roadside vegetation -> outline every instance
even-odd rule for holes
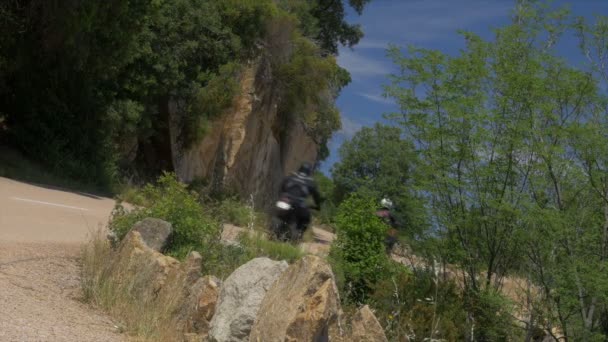
[[[315,220],[337,234],[329,256],[337,281],[344,309],[353,310],[363,303],[372,306],[391,341],[531,341],[546,336],[565,341],[606,341],[608,334],[608,103],[607,87],[608,18],[600,15],[590,22],[541,1],[515,1],[512,22],[495,30],[491,40],[469,32],[461,32],[463,46],[457,54],[447,54],[417,46],[389,48],[387,52],[396,67],[384,88],[384,95],[395,102],[398,109],[385,115],[385,123],[363,128],[339,148],[340,158],[329,175],[315,174],[325,201]],[[245,262],[261,255],[292,262],[303,254],[294,246],[264,239],[266,216],[246,199],[217,194],[180,183],[174,174],[164,172],[171,158],[164,154],[167,119],[163,110],[172,96],[188,105],[180,115],[185,146],[199,140],[236,92],[235,82],[244,65],[253,58],[264,58],[275,71],[273,83],[281,92],[281,120],[299,119],[320,145],[321,158],[327,156],[326,141],[339,126],[339,112],[318,90],[334,93],[349,82],[349,75],[335,63],[338,44],[354,45],[362,35],[358,27],[343,22],[345,3],[360,13],[367,1],[333,1],[322,7],[322,1],[197,0],[156,2],[132,1],[116,7],[115,16],[94,16],[119,3],[86,1],[76,11],[67,3],[40,7],[40,11],[21,11],[17,1],[0,4],[0,55],[0,138],[51,170],[49,174],[12,152],[0,155],[0,175],[55,183],[54,173],[109,189],[131,176],[149,185],[126,187],[119,198],[136,206],[130,209],[119,204],[113,212],[109,228],[120,240],[137,221],[150,216],[170,221],[175,231],[165,253],[182,260],[191,250],[202,254],[204,272],[224,278]],[[147,298],[129,298],[129,290],[149,280],[146,269],[129,279],[110,279],[106,261],[116,257],[115,250],[98,235],[82,251],[84,298],[121,318],[126,330],[142,338],[171,339],[162,332],[172,321],[170,310],[181,298],[168,296],[158,308]],[[416,263],[406,268],[384,253],[383,240],[387,227],[373,214],[381,198],[390,197],[400,228],[400,245]],[[264,43],[285,31],[295,55],[277,60]],[[222,226],[225,222],[248,229],[235,244],[221,244]],[[574,66],[559,53],[573,38],[584,62]],[[46,18],[59,18],[49,28],[32,25]],[[152,167],[141,154],[143,150],[152,151]]]

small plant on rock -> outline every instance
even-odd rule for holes
[[[196,194],[188,191],[186,185],[178,181],[175,175],[170,173],[164,173],[158,180],[156,185],[146,185],[141,191],[141,196],[146,199],[147,206],[130,210],[125,209],[125,207],[118,203],[111,215],[110,230],[121,240],[136,222],[148,217],[158,218],[170,222],[173,226],[174,231],[166,250],[172,255],[179,251],[189,250],[187,247],[205,245],[219,237],[219,225],[206,215],[197,199]]]

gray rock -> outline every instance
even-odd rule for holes
[[[330,331],[333,325],[337,324],[340,312],[339,297],[331,268],[325,260],[317,256],[307,255],[290,266],[272,286],[266,295],[261,305],[250,335],[250,342],[281,341],[330,341]]]
[[[221,342],[227,342],[248,341],[251,329],[263,299],[267,291],[281,274],[289,267],[285,261],[276,261],[266,258],[256,258],[241,266],[228,277],[222,285],[215,313],[211,321],[211,328],[209,334],[210,341]]]
[[[131,230],[139,232],[144,243],[153,250],[160,252],[165,248],[173,229],[171,224],[162,220],[154,218],[145,218],[134,225]]]

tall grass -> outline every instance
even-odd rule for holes
[[[98,230],[93,235],[90,240],[83,248],[81,254],[81,283],[83,291],[84,300],[105,310],[113,317],[119,321],[119,327],[137,340],[146,341],[176,341],[180,339],[181,332],[176,320],[177,311],[183,304],[185,297],[184,285],[186,281],[182,272],[177,272],[165,279],[162,290],[156,293],[151,286],[158,277],[158,269],[143,257],[124,258],[118,251],[113,249],[104,237],[102,231]]]
[[[242,234],[239,240],[242,246],[246,249],[248,254],[253,258],[258,257],[267,257],[276,260],[284,260],[291,263],[301,258],[304,254],[299,248],[288,243],[277,242],[268,240],[258,234]]]
[[[241,201],[235,197],[226,198],[218,202],[213,202],[207,203],[210,205],[212,214],[223,223],[229,223],[240,227],[258,231],[267,231],[268,221],[265,213],[256,211],[252,199],[246,202]]]

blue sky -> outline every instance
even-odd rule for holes
[[[382,86],[387,83],[387,75],[394,71],[392,64],[386,56],[386,48],[389,43],[404,47],[411,44],[421,47],[440,50],[452,54],[464,46],[464,42],[457,30],[468,30],[488,39],[493,37],[492,29],[509,23],[509,16],[515,2],[511,0],[372,0],[366,7],[361,17],[349,11],[348,21],[362,25],[365,36],[354,49],[340,48],[338,63],[351,73],[352,81],[342,92],[336,103],[342,115],[342,129],[334,135],[329,144],[331,155],[320,167],[323,172],[328,173],[331,167],[338,159],[338,147],[363,126],[370,126],[382,120],[382,114],[396,110],[394,103],[382,97]],[[608,0],[559,0],[553,2],[555,6],[567,5],[575,15],[580,15],[591,18],[597,14],[608,15]],[[579,63],[581,60],[573,37],[567,37],[562,44],[560,50],[572,63]]]

